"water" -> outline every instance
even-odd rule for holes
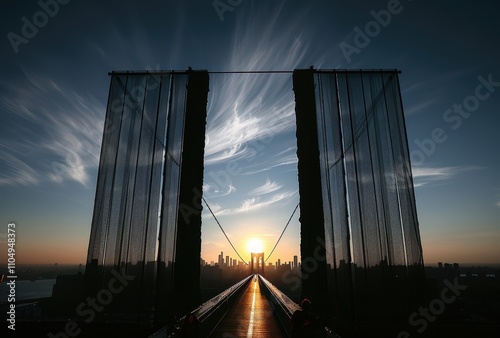
[[[57,279],[42,279],[40,280],[31,281],[21,280],[16,280],[16,301],[25,300],[48,297],[52,297],[52,290],[55,283]],[[7,301],[7,297],[10,290],[9,285],[6,284],[9,280],[6,277],[0,286],[0,302]]]

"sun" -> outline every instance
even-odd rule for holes
[[[262,253],[263,251],[263,242],[259,239],[255,238],[251,238],[253,239],[250,239],[247,245],[247,249],[252,253]]]

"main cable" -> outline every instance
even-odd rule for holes
[[[202,199],[217,223],[227,240],[233,249],[244,264],[248,265],[248,264],[241,256],[236,249],[227,235],[224,230],[214,213],[203,196],[202,195]]]
[[[291,215],[282,232],[278,240],[273,248],[271,252],[267,258],[264,262],[265,264],[269,259],[273,253],[274,251],[281,239],[288,226],[294,215],[300,204],[301,203],[298,203],[295,208]]]

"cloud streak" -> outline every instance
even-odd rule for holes
[[[236,188],[230,182],[226,187],[222,187],[222,188],[215,184],[205,184],[207,183],[203,184],[203,192],[204,196],[209,198],[218,197],[223,197],[228,195],[236,191]]]
[[[269,199],[264,199],[260,197],[254,197],[243,201],[242,206],[235,210],[235,213],[245,213],[258,210],[269,207],[275,204],[291,197],[296,194],[296,190],[295,192],[286,192],[273,195]]]
[[[14,154],[11,150],[13,148],[4,145],[0,145],[0,163],[2,163],[2,171],[0,174],[0,185],[30,185],[37,184],[40,179],[40,174],[27,163],[25,159],[21,158],[18,154]]]
[[[90,179],[89,170],[97,167],[103,127],[105,106],[91,96],[82,96],[70,90],[63,90],[61,86],[48,78],[25,72],[25,78],[23,83],[2,83],[2,90],[5,91],[4,98],[0,105],[0,109],[12,115],[8,125],[4,126],[10,134],[9,140],[1,140],[6,145],[0,148],[0,163],[5,169],[0,177],[0,185],[26,185],[49,181],[61,183],[65,181],[75,181],[83,185],[88,185]]]
[[[263,172],[268,171],[274,168],[285,166],[293,165],[295,170],[298,160],[296,154],[296,147],[290,147],[285,150],[278,153],[271,157],[269,157],[265,160],[259,163],[252,163],[246,167],[244,172],[241,174],[246,175],[250,175]]]
[[[412,173],[414,180],[414,187],[421,187],[432,183],[436,183],[440,181],[444,181],[452,178],[458,174],[462,172],[483,169],[479,167],[467,166],[459,166],[457,167],[416,167],[412,168]]]
[[[268,179],[267,179],[266,183],[256,188],[252,189],[249,193],[250,196],[258,196],[268,194],[276,191],[280,189],[282,186],[275,182],[273,182]]]
[[[222,209],[219,204],[210,205],[211,208],[215,215],[216,216],[229,215],[233,215],[252,212],[257,210],[266,209],[272,206],[276,205],[280,203],[286,203],[299,191],[285,191],[285,192],[264,196],[259,196],[246,199],[242,202],[240,206],[236,208],[232,208]],[[213,217],[209,213],[205,213],[204,217],[207,218]]]
[[[211,79],[211,96],[208,107],[207,144],[205,151],[205,161],[207,165],[245,158],[252,158],[261,154],[262,148],[267,146],[271,140],[284,133],[292,131],[295,125],[294,107],[291,74],[212,74]],[[285,26],[281,25],[284,2],[269,14],[269,18],[264,24],[251,19],[257,12],[242,17],[233,37],[232,50],[227,63],[227,71],[242,70],[289,70],[299,67],[305,67],[305,58],[309,50],[309,42],[300,35],[302,20],[298,18]],[[253,12],[259,9],[247,8]]]

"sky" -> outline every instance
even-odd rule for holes
[[[415,186],[416,201],[425,263],[446,262],[473,263],[500,263],[500,159],[499,155],[500,95],[499,3],[492,1],[450,1],[410,0],[394,1],[301,0],[111,1],[52,0],[30,1],[3,0],[0,6],[0,208],[0,265],[7,261],[7,224],[16,222],[16,263],[86,263],[104,119],[110,80],[108,72],[115,70],[163,70],[206,69],[210,71],[287,70],[313,67],[319,69],[401,69],[400,80]],[[263,241],[266,259],[298,202],[298,190],[294,106],[291,74],[210,74],[203,194],[238,250],[248,260],[247,242],[253,237]],[[203,208],[202,258],[215,262],[219,253],[237,258],[208,211]],[[300,252],[300,228],[297,211],[270,261],[291,260]]]

